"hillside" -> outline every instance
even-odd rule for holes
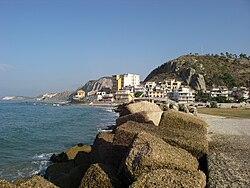
[[[87,94],[87,92],[96,91],[97,91],[103,88],[104,87],[112,89],[113,84],[112,83],[112,78],[110,77],[103,77],[97,80],[92,80],[88,81],[85,85],[77,89],[81,89],[84,90]]]
[[[226,86],[229,88],[236,86],[247,86],[247,83],[250,78],[250,58],[239,58],[232,56],[228,57],[223,55],[185,55],[175,59],[167,62],[152,71],[146,78],[144,82],[149,81],[162,81],[165,79],[169,79],[174,78],[180,81],[182,81],[196,90],[204,90],[214,87],[222,85]]]

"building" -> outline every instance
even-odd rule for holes
[[[126,73],[128,74],[124,74],[120,77],[122,77],[122,87],[131,86],[135,86],[140,85],[140,75],[132,74]]]
[[[166,80],[164,81],[165,83],[166,91],[169,92],[173,92],[173,90],[177,89],[178,90],[181,86],[181,82],[179,81],[177,81],[174,79],[170,80]]]
[[[194,95],[192,90],[190,89],[192,88],[186,87],[181,87],[178,89],[174,89],[174,91],[170,93],[169,94],[169,98],[177,102],[182,103],[193,103],[195,100],[195,95]]]
[[[228,98],[228,96],[229,92],[227,87],[223,86],[219,86],[216,88],[212,88],[211,92],[210,90],[210,95],[212,98],[222,96]]]
[[[126,73],[127,74],[117,75],[113,75],[112,78],[113,85],[112,92],[115,93],[115,92],[120,90],[125,87],[132,87],[136,86],[140,84],[140,77],[139,75]]]
[[[159,89],[155,89],[151,91],[148,91],[147,96],[151,98],[164,98],[165,97],[165,93],[164,90]]]
[[[96,93],[97,97],[97,101],[102,101],[104,95],[105,96],[106,94],[110,94],[111,93],[111,89],[109,88],[107,88],[103,87],[102,89],[97,92]]]
[[[249,92],[248,88],[244,87],[233,87],[232,90],[231,96],[235,98],[236,99],[241,99],[239,98],[248,99],[249,97]]]
[[[112,78],[113,87],[112,88],[112,93],[116,93],[114,92],[118,91],[122,89],[122,79],[121,75],[113,75]]]
[[[116,92],[115,95],[116,102],[122,103],[131,102],[133,99],[134,101],[134,93],[133,93],[128,90],[120,90]]]
[[[106,103],[113,103],[114,102],[114,98],[113,94],[109,93],[111,94],[106,94],[103,96],[102,97],[102,101]]]
[[[156,82],[146,82],[145,84],[145,88],[147,92],[152,91],[153,91],[153,90],[156,86],[157,85]]]
[[[85,96],[85,91],[81,89],[79,90],[78,90],[76,94],[73,98],[75,100],[80,100],[84,98]]]

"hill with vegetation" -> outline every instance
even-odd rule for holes
[[[238,56],[235,54],[231,54],[227,52],[226,54],[221,53],[220,55],[216,54],[209,54],[203,55],[195,54],[191,54],[181,56],[176,59],[167,62],[152,71],[146,78],[144,82],[149,81],[154,81],[158,82],[163,81],[166,79],[175,79],[183,82],[191,87],[196,90],[204,90],[219,86],[226,86],[229,88],[236,86],[246,86],[249,84],[250,76],[250,57],[245,54],[241,54]]]

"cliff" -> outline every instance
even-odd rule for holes
[[[250,78],[250,62],[249,58],[238,58],[234,56],[214,55],[185,55],[179,57],[176,59],[167,62],[152,71],[146,78],[144,82],[149,81],[162,81],[165,79],[176,79],[183,82],[191,87],[196,90],[206,90],[206,88],[217,87],[215,86],[224,85],[230,88],[236,86],[247,86],[247,82]]]
[[[37,100],[70,100],[74,94],[76,92],[72,91],[63,91],[65,92],[57,93],[46,93],[36,97]]]
[[[77,89],[81,89],[85,91],[86,92],[97,91],[103,88],[104,87],[112,89],[113,84],[112,83],[112,78],[110,77],[103,77],[97,80],[92,80],[88,81],[85,85]]]

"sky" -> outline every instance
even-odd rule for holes
[[[141,81],[155,68],[168,61],[188,53],[215,53],[228,52],[237,54],[244,53],[250,56],[250,0],[171,0],[59,0],[0,0],[0,97],[9,96],[35,96],[48,92],[61,92],[67,90],[74,90],[83,85],[89,80],[96,79],[105,76],[110,76],[114,74],[130,73],[141,74]]]

